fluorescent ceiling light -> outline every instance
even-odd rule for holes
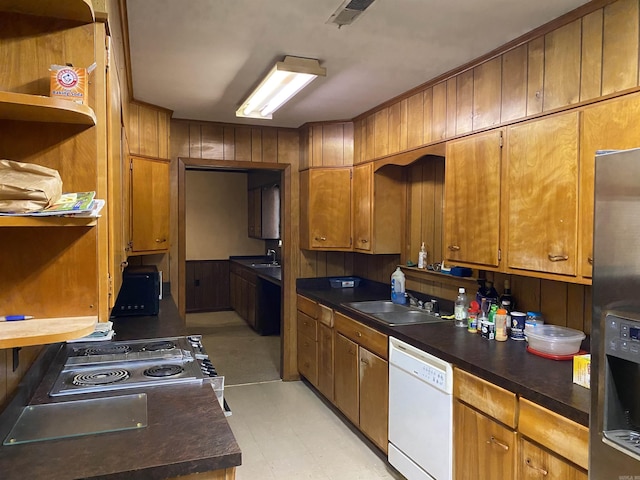
[[[318,60],[298,57],[286,56],[283,61],[277,63],[257,87],[236,111],[236,117],[245,117],[267,119],[271,119],[274,112],[314,79],[318,76],[326,76],[326,69],[320,66]]]

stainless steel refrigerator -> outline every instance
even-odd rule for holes
[[[595,197],[593,275],[593,320],[591,336],[591,391],[589,480],[640,480],[640,149],[597,153],[595,163]]]

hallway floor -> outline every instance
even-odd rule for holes
[[[269,377],[278,377],[280,337],[262,337],[255,333],[233,312],[187,314],[187,325],[191,333],[202,333],[204,345],[219,373],[225,376],[225,397],[232,411],[228,420],[242,451],[242,464],[237,470],[235,480],[371,480],[404,478],[388,466],[385,457],[337,413],[303,381],[284,382]]]

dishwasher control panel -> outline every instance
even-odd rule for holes
[[[443,371],[426,364],[421,364],[413,373],[424,379],[427,383],[431,384],[440,388],[444,388],[445,384],[445,378],[446,374]]]
[[[390,337],[389,342],[389,362],[390,366],[395,366],[420,379],[426,383],[448,394],[452,393],[453,372],[450,364],[432,355],[395,338]]]

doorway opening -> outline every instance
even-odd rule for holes
[[[225,357],[218,367],[227,366],[233,384],[259,382],[283,377],[287,319],[286,308],[277,308],[276,329],[258,329],[247,314],[247,307],[256,308],[245,296],[238,304],[238,292],[245,293],[248,286],[254,287],[253,298],[267,298],[268,302],[261,307],[271,312],[276,311],[275,306],[285,306],[288,277],[286,270],[290,255],[286,239],[289,227],[284,215],[279,215],[278,235],[273,234],[273,228],[265,228],[265,234],[252,228],[251,209],[255,209],[251,191],[260,187],[275,186],[282,190],[277,212],[286,212],[288,164],[257,164],[248,162],[211,161],[196,159],[179,159],[178,239],[179,307],[186,320],[188,330],[203,335],[203,340],[211,343],[207,350],[215,363],[217,354]],[[265,275],[252,285],[238,285],[234,280],[240,277],[230,270],[240,261],[255,258],[258,263],[274,262],[281,268],[279,281],[268,281]],[[219,368],[221,376],[226,373]]]

